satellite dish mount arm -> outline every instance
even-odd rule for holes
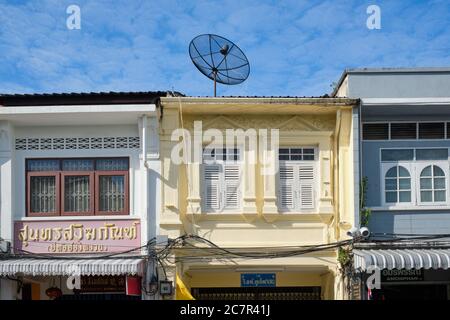
[[[218,70],[214,68],[213,71],[214,88],[214,97],[216,97],[216,93],[217,81],[217,76]]]

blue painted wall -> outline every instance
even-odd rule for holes
[[[450,209],[446,210],[438,210],[378,211],[373,211],[369,224],[371,232],[382,233],[450,233]],[[430,141],[363,141],[362,146],[362,176],[368,177],[367,206],[372,207],[382,206],[381,199],[382,190],[380,172],[380,149],[385,148],[403,148],[407,147],[416,148],[420,148],[441,147],[450,148],[450,140]]]

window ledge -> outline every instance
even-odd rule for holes
[[[140,217],[139,216],[129,215],[119,215],[115,216],[109,215],[104,215],[100,216],[53,216],[31,217],[22,217],[14,220],[17,221],[44,221],[42,220],[49,221],[65,221],[86,220],[123,220],[136,219],[140,219]]]
[[[266,220],[270,220],[270,222],[279,221],[311,221],[318,222],[329,223],[334,215],[333,213],[305,213],[293,212],[285,213],[287,212],[271,213],[239,213],[234,212],[234,213],[229,212],[225,213],[200,213],[199,214],[187,213],[186,216],[191,217],[198,219],[197,222],[203,221],[205,220],[209,221],[214,220],[227,220],[231,221],[242,220],[259,218]]]

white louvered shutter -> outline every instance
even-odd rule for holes
[[[298,185],[299,187],[298,193],[299,199],[298,201],[300,210],[305,209],[313,209],[315,201],[314,197],[315,175],[315,169],[314,164],[302,164],[298,166],[298,177],[299,181]]]
[[[239,209],[240,207],[241,190],[240,185],[241,185],[240,170],[240,165],[232,165],[224,164],[224,182],[223,186],[224,202],[224,208],[222,208],[226,210],[233,209]]]
[[[295,168],[293,165],[289,165],[281,164],[279,171],[279,178],[278,195],[279,209],[282,211],[294,211],[295,207],[294,195],[295,189]]]
[[[220,186],[221,182],[220,178],[221,174],[221,166],[217,165],[203,165],[203,204],[206,211],[218,211],[220,208]]]

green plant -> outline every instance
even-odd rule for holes
[[[366,205],[368,179],[369,178],[365,177],[361,180],[360,187],[360,223],[361,227],[365,227],[368,226],[369,221],[371,214],[371,209],[367,208]]]
[[[342,269],[345,270],[346,268],[351,262],[350,248],[346,248],[340,247],[338,249],[338,255],[337,259]]]

